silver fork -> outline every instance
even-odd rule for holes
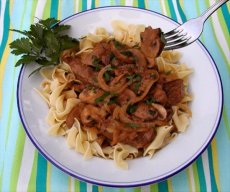
[[[203,27],[205,22],[208,18],[211,15],[221,6],[229,0],[220,0],[214,4],[208,9],[200,16],[196,18],[189,20],[183,24],[179,26],[175,29],[164,34],[164,37],[166,41],[166,46],[165,44],[164,50],[168,50],[181,48],[186,46],[192,43],[198,39],[201,34],[203,30]]]

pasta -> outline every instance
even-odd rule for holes
[[[122,169],[128,169],[127,159],[133,159],[142,156],[148,156],[152,157],[155,153],[173,140],[180,132],[185,132],[189,124],[189,118],[193,115],[188,105],[192,100],[192,96],[188,91],[189,77],[193,71],[185,65],[180,63],[180,53],[173,51],[162,51],[163,46],[160,40],[160,31],[141,25],[126,24],[120,21],[112,21],[113,33],[109,34],[104,28],[97,28],[94,34],[91,33],[86,36],[81,38],[79,51],[71,50],[65,50],[61,56],[61,61],[59,65],[53,68],[44,68],[40,72],[44,79],[41,85],[41,89],[37,91],[49,106],[49,112],[46,119],[50,127],[48,133],[54,136],[65,136],[68,147],[83,155],[83,159],[89,159],[94,156],[101,157],[105,159],[113,159],[115,164]]]

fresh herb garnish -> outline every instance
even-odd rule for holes
[[[150,113],[153,117],[156,113],[156,111],[152,110],[149,110],[149,115]]]
[[[129,105],[127,108],[126,112],[129,114],[131,114],[135,112],[137,108],[137,105],[133,104],[134,105]]]
[[[53,18],[49,18],[45,20],[39,20],[39,22],[30,26],[30,30],[26,31],[26,30],[22,31],[14,29],[10,30],[21,34],[27,37],[17,39],[10,43],[11,53],[15,55],[21,55],[21,59],[16,62],[15,67],[16,67],[22,64],[28,64],[34,62],[42,66],[33,72],[33,73],[39,70],[44,67],[51,65],[56,65],[59,63],[59,59],[61,52],[67,49],[74,48],[78,49],[79,44],[78,40],[63,34],[63,32],[69,29],[71,27],[68,25],[59,25],[57,24],[59,21]]]
[[[109,64],[114,58],[115,60],[115,56],[112,51],[109,56]]]
[[[129,57],[133,56],[132,52],[127,50],[128,51],[122,51],[120,52],[121,54]]]
[[[125,46],[118,41],[114,40],[114,45],[116,49],[120,49],[124,47]]]
[[[103,101],[106,97],[110,95],[110,93],[109,92],[105,92],[104,94],[99,97],[95,99],[95,103],[97,104]]]
[[[135,123],[126,123],[125,125],[126,127],[139,128],[139,125]]]
[[[134,85],[133,90],[136,94],[138,94],[140,86],[141,86],[141,81],[140,81],[138,83],[137,81]]]
[[[109,82],[111,78],[111,77],[110,73],[106,71],[103,75],[104,78],[106,82]]]
[[[108,102],[108,106],[109,105],[117,103],[117,99],[119,95],[115,93],[113,93],[112,95],[111,93],[110,101]]]
[[[135,82],[136,80],[137,82],[142,80],[142,76],[140,74],[136,73],[137,74],[134,74],[126,76],[127,79],[131,81],[131,83]]]
[[[94,56],[93,59],[92,63],[94,67],[95,71],[100,71],[101,67],[100,63],[101,65],[101,60],[98,58]]]
[[[145,100],[146,104],[151,105],[151,104],[156,102],[156,100],[155,99],[151,97],[152,98],[149,98]]]

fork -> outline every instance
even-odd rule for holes
[[[203,30],[203,27],[205,22],[209,17],[211,15],[221,6],[229,0],[220,0],[214,4],[208,9],[200,16],[196,18],[189,20],[183,24],[179,26],[173,30],[168,32],[164,34],[164,37],[166,41],[166,46],[165,44],[164,50],[169,50],[181,48],[186,46],[192,43],[197,40],[200,36]]]

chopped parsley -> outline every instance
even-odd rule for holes
[[[137,105],[133,104],[134,105],[129,105],[127,108],[126,112],[129,114],[131,114],[135,112],[137,108]]]
[[[139,125],[135,123],[126,123],[125,125],[126,127],[139,128]]]
[[[104,94],[99,97],[95,99],[95,103],[97,104],[103,101],[104,101],[105,98],[111,94],[109,92],[105,92]]]
[[[101,60],[98,58],[94,56],[93,59],[92,63],[94,67],[95,71],[99,71],[101,68]]]
[[[149,98],[145,100],[146,104],[151,105],[151,104],[156,102],[156,100],[152,97],[150,98]]]
[[[120,52],[121,54],[129,57],[133,56],[132,52],[127,50],[126,51],[122,51]]]

